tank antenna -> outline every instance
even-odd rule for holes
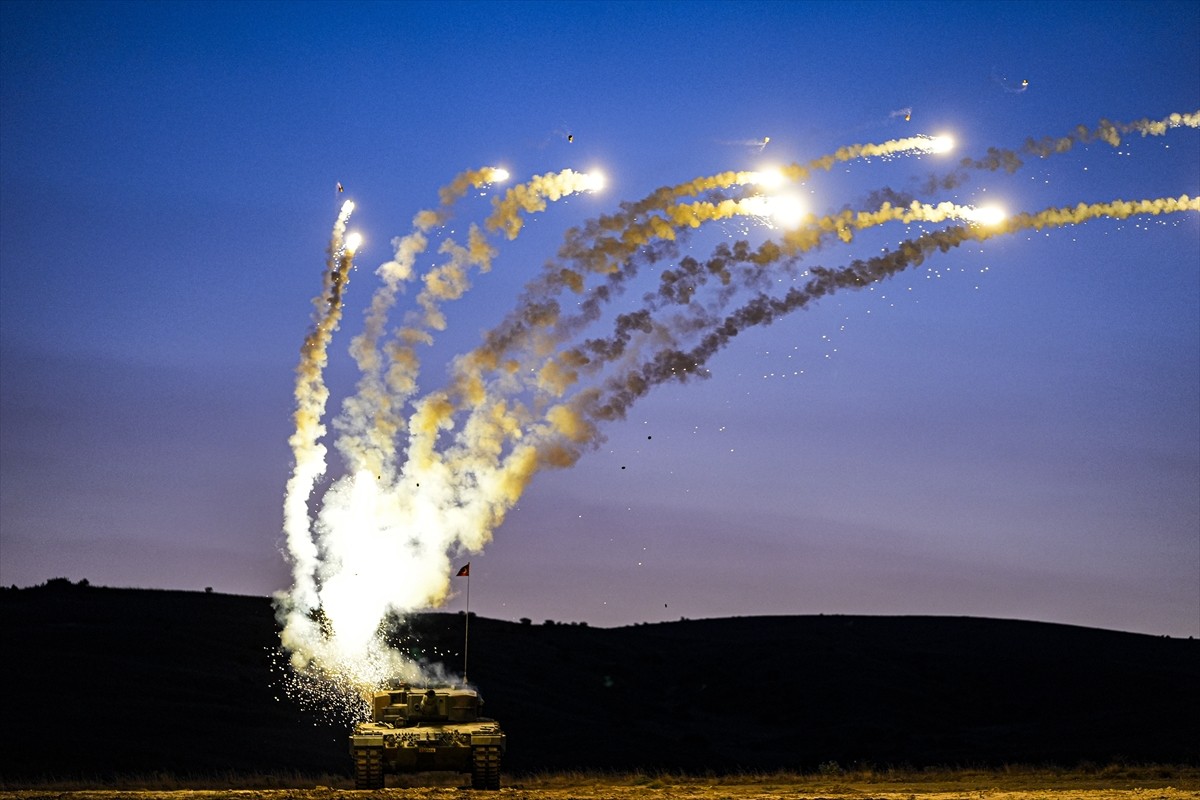
[[[466,577],[467,581],[466,592],[466,607],[464,615],[464,643],[463,666],[463,685],[466,686],[468,682],[467,670],[468,660],[469,636],[469,603],[470,593],[469,589],[470,585],[470,561],[458,571],[456,577]]]

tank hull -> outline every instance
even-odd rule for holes
[[[499,789],[501,760],[506,744],[506,738],[496,721],[478,716],[478,701],[475,694],[466,690],[428,690],[424,695],[402,690],[377,693],[373,699],[371,721],[359,723],[350,736],[350,754],[354,760],[356,788],[383,788],[386,774],[434,771],[471,772],[473,789]]]

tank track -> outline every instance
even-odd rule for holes
[[[498,790],[500,786],[500,773],[501,751],[500,746],[482,745],[473,748],[472,776],[472,788],[478,790]]]
[[[378,748],[357,748],[354,755],[355,769],[355,789],[376,789],[384,787],[384,775],[383,752]]]

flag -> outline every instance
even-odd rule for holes
[[[465,565],[457,572],[456,577],[469,577],[470,572],[470,562]]]

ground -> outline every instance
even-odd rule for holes
[[[671,778],[644,776],[599,776],[593,775],[516,778],[498,792],[479,792],[448,782],[443,785],[362,791],[319,785],[309,788],[244,789],[77,789],[49,788],[0,791],[0,800],[203,800],[230,798],[237,800],[446,800],[473,797],[501,800],[875,800],[1200,800],[1200,781],[1191,769],[1165,777],[1113,777],[1069,775],[1052,778],[1026,775],[1012,776],[998,773],[929,779],[856,781],[818,780],[803,776],[773,775],[727,778]]]
[[[585,787],[546,789],[504,788],[494,793],[484,793],[462,788],[414,788],[367,791],[328,789],[132,791],[128,790],[58,792],[54,791],[28,791],[0,792],[0,798],[18,800],[49,798],[60,800],[210,800],[229,798],[236,800],[376,800],[431,800],[479,795],[505,800],[667,800],[677,798],[692,800],[829,800],[831,796],[814,794],[795,787],[780,785],[617,787],[597,784]],[[991,792],[987,790],[969,790],[928,794],[912,793],[848,793],[844,796],[869,800],[1198,800],[1200,791],[1169,788],[1157,789],[1109,790],[1047,790],[1024,792]]]

